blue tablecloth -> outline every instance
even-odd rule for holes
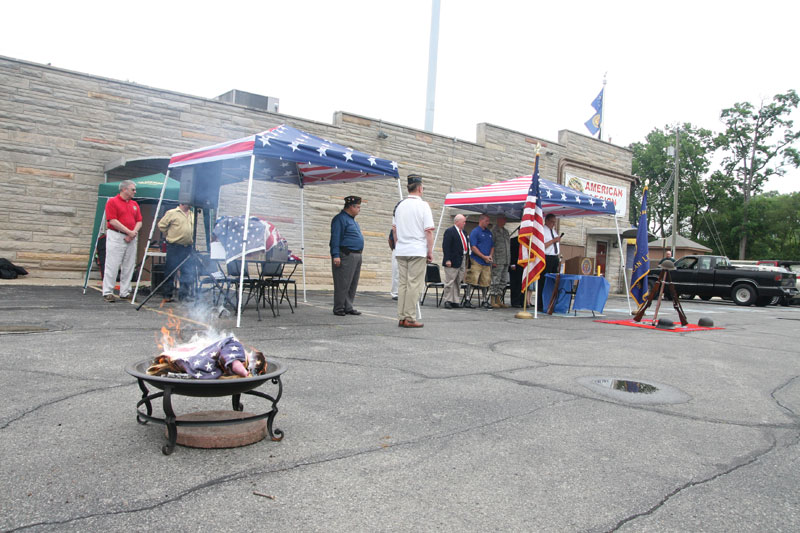
[[[577,290],[572,305],[572,310],[589,310],[602,313],[609,294],[610,286],[605,277],[562,274],[560,278],[558,294],[554,308],[554,313],[569,313],[570,295],[568,291],[572,291],[575,281],[579,281]],[[545,274],[545,282],[543,292],[543,312],[548,309],[556,278],[556,274]]]

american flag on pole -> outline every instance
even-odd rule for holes
[[[545,268],[542,204],[539,189],[539,156],[537,152],[531,184],[524,207],[518,238],[519,242],[519,252],[518,265],[524,267],[522,279],[522,292],[524,293],[530,285],[538,280]]]

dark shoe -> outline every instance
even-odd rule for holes
[[[402,321],[402,326],[400,327],[409,328],[420,328],[424,326],[424,324],[420,322],[405,320],[406,321]]]
[[[461,307],[462,306],[458,303],[451,303],[452,308],[457,309]]]
[[[392,300],[396,300],[394,301],[398,300],[398,296],[392,296]]]
[[[405,327],[405,320],[400,320],[398,324],[398,327]]]
[[[493,308],[492,304],[487,301],[486,301],[480,306],[482,307],[489,310],[493,309]]]
[[[346,311],[346,314],[353,315],[359,315],[363,314],[359,311],[355,309],[350,309],[352,310]]]
[[[446,309],[450,309],[454,308],[453,304],[451,302],[447,301],[444,304],[444,308]]]
[[[345,311],[341,310],[339,311],[333,311],[333,314],[337,316],[346,316],[347,313]]]
[[[113,294],[108,294],[103,296],[104,301],[108,302],[109,303],[113,303],[115,302],[115,298]]]
[[[465,301],[461,306],[461,307],[471,309],[475,308],[475,306],[469,301]]]

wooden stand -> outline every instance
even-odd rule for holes
[[[639,307],[633,319],[635,322],[641,322],[645,312],[649,307],[656,293],[658,293],[657,302],[652,323],[656,325],[665,285],[669,288],[671,298],[672,298],[673,305],[677,312],[682,326],[686,326],[688,321],[682,309],[677,293],[671,280],[670,270],[662,270],[658,279],[648,294],[647,298]]]

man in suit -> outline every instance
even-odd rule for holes
[[[518,236],[510,237],[510,248],[509,283],[510,299],[512,307],[520,308],[523,307],[522,280],[523,268],[517,264],[519,256],[519,243]]]
[[[454,217],[454,225],[445,231],[442,244],[444,273],[445,277],[443,293],[444,307],[447,309],[460,308],[460,287],[464,278],[466,263],[466,257],[469,251],[469,244],[463,230],[467,219],[464,215],[459,214]]]

